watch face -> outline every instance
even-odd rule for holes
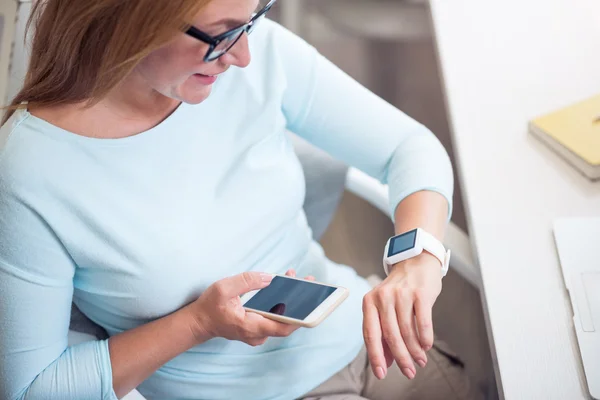
[[[391,238],[388,253],[388,257],[404,252],[411,249],[415,247],[417,234],[417,230],[416,229],[398,236]]]

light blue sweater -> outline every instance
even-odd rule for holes
[[[349,363],[363,346],[361,300],[370,287],[348,267],[331,263],[313,240],[303,212],[304,186],[303,172],[285,130],[291,130],[341,160],[390,185],[392,211],[404,197],[421,190],[438,191],[451,201],[453,182],[449,158],[436,138],[424,127],[369,92],[317,53],[311,46],[273,22],[265,21],[251,37],[252,64],[246,69],[232,69],[218,80],[210,97],[198,106],[182,104],[169,118],[148,131],[123,139],[94,139],[67,132],[21,110],[0,129],[0,399],[115,399],[107,340],[67,347],[67,335],[72,298],[84,313],[114,335],[168,314],[197,298],[213,281],[248,270],[282,273],[293,266],[301,277],[312,273],[318,280],[350,288],[351,296],[320,327],[298,331],[288,338],[273,338],[256,348],[241,343],[215,338],[171,360],[138,388],[149,399],[293,399],[311,390]]]

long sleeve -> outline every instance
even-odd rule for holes
[[[448,219],[451,214],[453,183],[452,167],[447,153],[437,138],[425,127],[369,91],[321,55],[304,41],[283,28],[276,26],[275,38],[287,80],[283,109],[289,122],[289,129],[349,165],[359,169],[389,186],[391,215],[393,215],[398,203],[410,194],[422,190],[438,191],[448,200],[449,208]]]
[[[90,342],[67,348],[67,337],[73,289],[74,264],[47,222],[20,195],[12,193],[6,178],[11,172],[5,169],[0,176],[0,398],[8,400],[19,399],[94,399],[111,400],[116,399],[112,386],[112,373],[107,341]]]

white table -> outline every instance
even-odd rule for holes
[[[506,399],[586,399],[588,394],[572,322],[572,311],[561,275],[552,234],[552,220],[557,216],[600,216],[600,183],[591,183],[527,133],[527,121],[533,117],[600,92],[600,0],[505,0],[496,2],[477,0],[431,0],[432,15],[465,199],[472,242],[481,271],[487,322],[497,363],[495,367],[501,393]]]

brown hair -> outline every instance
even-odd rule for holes
[[[189,21],[211,0],[39,0],[34,6],[27,25],[27,33],[34,24],[30,63],[23,87],[9,105],[2,124],[6,122],[16,109],[23,108],[22,103],[27,102],[29,107],[50,106],[88,101],[92,103],[103,98],[130,73],[141,60],[151,52],[171,41],[176,32],[187,29]]]

